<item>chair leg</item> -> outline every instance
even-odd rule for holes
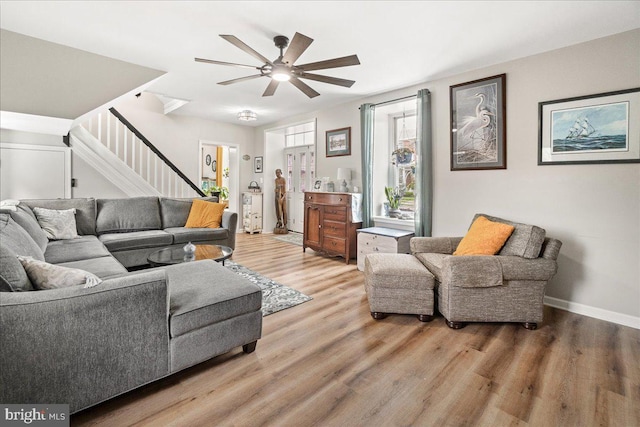
[[[387,316],[387,314],[386,313],[376,312],[371,312],[371,314],[372,318],[376,320],[380,320],[386,318]]]
[[[242,348],[243,348],[243,352],[247,354],[251,353],[255,350],[257,342],[258,341],[255,341],[248,344],[243,345]]]
[[[433,316],[431,315],[418,314],[417,317],[419,321],[424,322],[429,322],[433,320]]]
[[[462,322],[458,322],[446,320],[446,323],[449,328],[454,329],[461,329],[465,327],[466,325],[466,324]]]
[[[523,327],[529,330],[536,330],[537,328],[537,323],[529,322],[525,322],[524,324],[523,322]]]

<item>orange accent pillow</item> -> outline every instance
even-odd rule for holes
[[[474,222],[452,255],[494,255],[499,252],[502,247],[513,232],[515,227],[510,225],[491,221],[480,215]]]
[[[186,228],[220,228],[221,226],[222,216],[226,205],[224,204],[205,201],[204,200],[194,199],[190,211],[188,218],[185,225]]]

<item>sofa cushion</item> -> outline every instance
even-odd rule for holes
[[[170,337],[176,337],[197,329],[244,314],[260,310],[262,302],[262,292],[259,286],[252,283],[248,280],[210,259],[166,267],[168,286],[170,298]]]
[[[9,214],[0,214],[0,241],[18,255],[25,256],[29,256],[42,261],[44,260],[44,255],[41,249],[25,230],[12,219]]]
[[[476,214],[474,220],[479,216],[483,216],[492,221],[511,225],[515,227],[514,231],[498,254],[510,256],[518,256],[531,259],[539,257],[546,233],[544,229],[536,226],[509,221],[504,219],[483,214]]]
[[[94,287],[102,282],[97,276],[89,272],[83,270],[56,265],[34,259],[30,257],[26,257],[18,256],[18,259],[21,263],[34,287],[39,290],[49,290],[82,285],[86,288]]]
[[[190,228],[218,228],[221,226],[223,213],[226,207],[226,204],[209,202],[197,199],[194,199],[185,227]]]
[[[33,210],[42,229],[50,240],[58,240],[73,239],[78,237],[75,218],[76,209],[74,208],[61,210],[56,210],[37,207],[34,207]]]
[[[117,276],[127,273],[127,269],[111,255],[107,256],[82,260],[68,262],[57,264],[66,267],[80,269],[94,274],[100,278],[105,279]]]
[[[3,244],[0,243],[0,291],[3,292],[28,291],[34,290],[33,286],[26,273],[16,254]]]
[[[96,230],[98,234],[117,233],[125,233],[135,231],[160,230],[162,227],[158,197],[133,197],[135,198],[117,199],[97,199],[97,211]]]
[[[138,231],[123,233],[119,233],[103,234],[99,236],[99,240],[105,245],[110,252],[124,250],[159,247],[166,246],[172,244],[173,239],[172,235],[161,230],[151,230],[147,231]]]
[[[209,242],[219,240],[227,240],[230,231],[225,228],[218,228],[214,229],[210,228],[197,228],[175,227],[167,228],[164,231],[172,235],[174,244],[193,242]]]
[[[0,212],[9,214],[13,220],[25,230],[41,249],[43,251],[45,250],[49,241],[45,233],[40,226],[31,208],[23,204],[18,204],[13,211],[1,209]]]
[[[77,212],[75,216],[77,232],[80,235],[96,235],[96,200],[93,198],[78,198],[76,199],[33,199],[23,200],[20,202],[32,208],[37,207],[59,210],[75,208]]]
[[[178,199],[166,198],[160,197],[160,207],[162,224],[162,228],[177,227],[184,227],[190,211],[193,199]]]
[[[433,274],[437,281],[442,282],[442,268],[444,259],[451,256],[450,254],[432,253],[417,253],[413,255]]]
[[[80,236],[75,239],[51,241],[44,252],[45,261],[55,264],[66,262],[109,256],[110,254],[106,247],[100,242],[96,236]]]
[[[483,216],[478,216],[474,221],[467,233],[461,241],[453,254],[457,256],[466,255],[494,255],[499,252],[514,230],[514,226],[498,222],[494,222],[489,220]]]

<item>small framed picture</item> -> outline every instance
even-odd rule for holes
[[[255,157],[254,162],[254,172],[257,173],[262,173],[263,171],[263,157],[261,156],[257,156],[259,157]]]
[[[312,191],[314,191],[318,192],[323,190],[323,180],[321,179],[316,179],[314,182],[313,188]]]
[[[350,134],[351,128],[347,127],[326,132],[326,157],[343,156],[351,155],[351,139]]]

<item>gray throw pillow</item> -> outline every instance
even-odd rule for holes
[[[3,244],[0,244],[0,291],[5,292],[28,291],[32,291],[34,289],[21,263],[18,259],[16,254]]]
[[[24,269],[27,275],[36,289],[41,290],[55,289],[60,288],[83,285],[84,288],[94,287],[103,281],[92,273],[83,270],[60,266],[41,261],[28,257],[17,256]]]
[[[31,208],[21,203],[22,204],[17,205],[13,211],[5,210],[0,210],[0,212],[9,214],[13,220],[25,230],[36,243],[42,251],[45,251],[49,240],[46,234],[42,229],[37,220]]]
[[[33,210],[42,229],[50,240],[63,240],[78,238],[75,216],[76,208],[61,210],[56,210],[34,207]]]
[[[44,260],[44,254],[41,249],[25,230],[12,219],[8,214],[0,213],[0,241],[4,245],[12,250],[15,254],[23,256],[30,256],[39,260]]]

